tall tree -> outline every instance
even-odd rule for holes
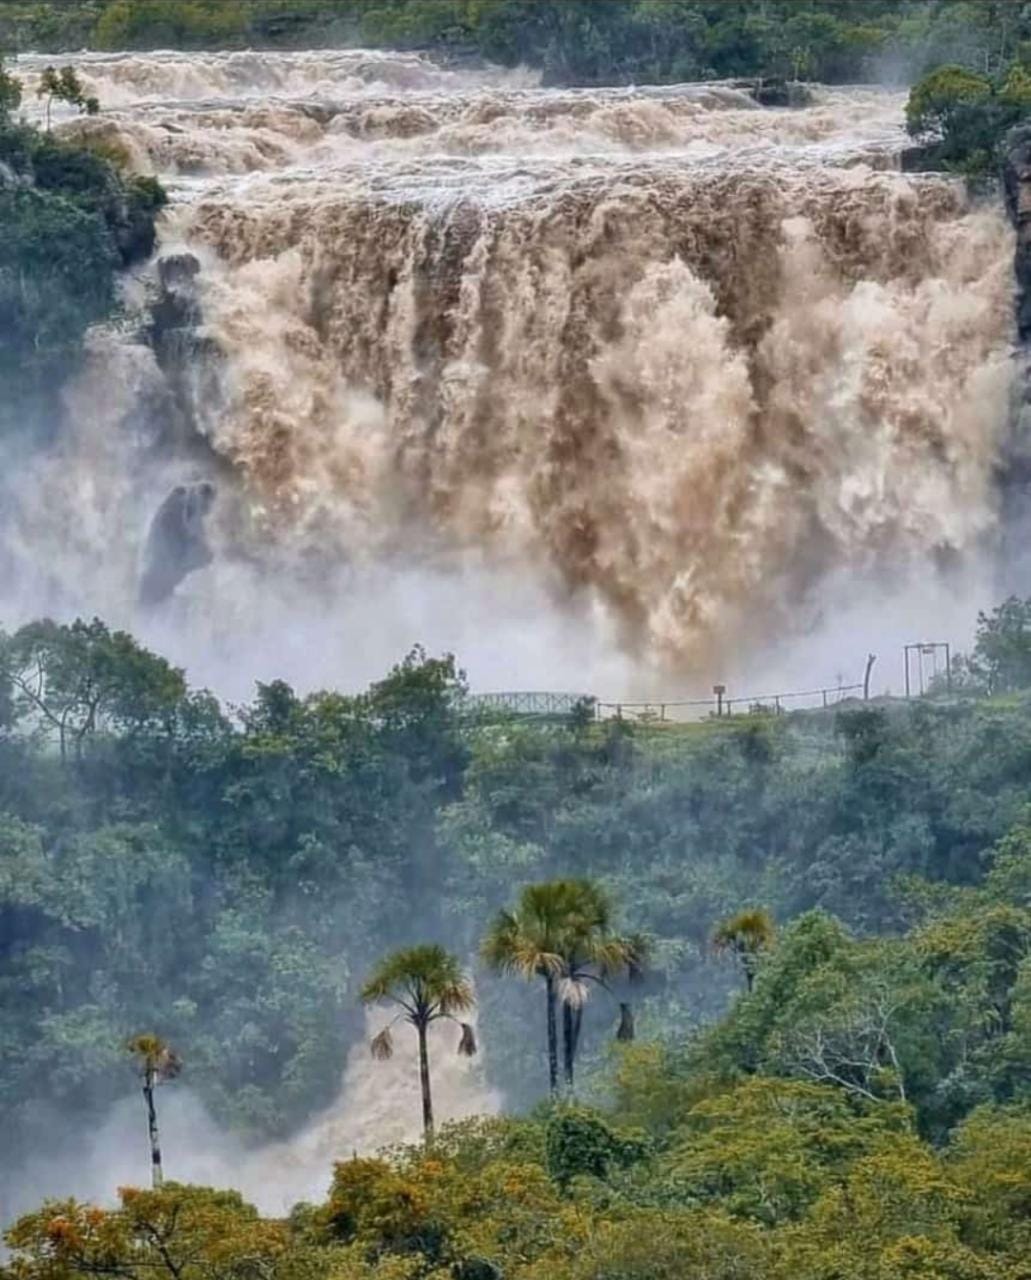
[[[542,978],[545,985],[549,1086],[553,1096],[559,1089],[557,1006],[561,999],[563,1010],[563,1061],[566,1083],[573,1084],[573,1066],[578,1045],[583,1007],[591,982],[605,984],[607,978],[622,970],[635,974],[644,955],[641,939],[618,938],[610,933],[611,906],[602,890],[591,881],[569,879],[530,885],[523,889],[515,911],[500,911],[491,925],[482,945],[482,958],[494,970],[517,974],[527,980]]]
[[[146,732],[167,733],[187,688],[181,671],[146,650],[125,632],[112,631],[97,618],[89,622],[79,619],[67,625],[45,620],[28,624],[9,637],[0,634],[0,677],[13,696],[14,713],[31,721],[57,739],[62,760],[71,748],[80,759],[89,740],[104,729],[122,732],[126,741]]]
[[[2,122],[20,106],[22,98],[22,83],[5,69],[3,55],[0,51],[0,122]]]
[[[98,98],[88,95],[74,68],[69,65],[58,70],[51,65],[44,69],[37,92],[37,97],[45,99],[45,119],[46,131],[50,132],[52,107],[54,100],[64,102],[79,109],[81,114],[96,115],[100,110]]]
[[[427,944],[395,952],[383,958],[363,987],[362,998],[367,1005],[385,1002],[400,1006],[399,1011],[387,1026],[374,1037],[371,1043],[372,1056],[379,1060],[389,1059],[393,1053],[392,1026],[401,1019],[415,1027],[418,1039],[424,1134],[428,1141],[433,1136],[434,1122],[428,1049],[428,1030],[433,1022],[444,1019],[455,1022],[461,1029],[457,1052],[471,1057],[477,1049],[473,1026],[455,1016],[471,1011],[475,1003],[471,984],[464,975],[458,960],[439,945]]]
[[[639,936],[620,936],[613,933],[611,926],[612,909],[609,897],[595,882],[585,880],[575,882],[570,897],[567,935],[562,946],[563,967],[559,990],[563,1013],[563,1073],[566,1086],[571,1090],[574,1086],[575,1062],[579,1047],[584,1009],[593,984],[612,994],[611,982],[622,975],[633,981],[640,976],[646,957],[646,942]],[[624,1041],[634,1039],[633,1011],[628,1001],[621,1001],[617,1038]]]
[[[149,1139],[151,1148],[152,1182],[154,1189],[161,1189],[163,1182],[162,1159],[155,1101],[155,1089],[160,1084],[177,1077],[181,1070],[181,1061],[178,1055],[164,1040],[154,1034],[141,1034],[131,1039],[126,1047],[133,1056],[142,1080],[142,1088],[147,1110]]]
[[[557,881],[526,886],[522,891],[515,911],[500,911],[490,926],[481,946],[481,955],[486,964],[496,971],[515,974],[529,981],[540,977],[545,983],[547,1047],[550,1091],[554,1096],[558,1090],[557,988],[562,974],[562,950],[568,926],[569,881]]]
[[[713,937],[713,946],[717,951],[732,954],[739,960],[744,974],[747,990],[751,993],[762,953],[772,945],[775,935],[774,923],[768,913],[761,909],[746,909],[722,921],[715,930]]]

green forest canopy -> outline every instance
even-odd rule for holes
[[[261,1219],[233,1193],[168,1185],[163,1192],[124,1191],[118,1210],[52,1203],[13,1227],[4,1280],[66,1280],[95,1273],[188,1280],[253,1276],[546,1280],[650,1280],[697,1275],[722,1280],[1027,1280],[1031,1243],[1031,708],[1028,696],[1031,602],[1011,601],[982,620],[967,679],[1012,689],[1004,696],[850,706],[836,712],[738,718],[688,730],[468,718],[456,663],[416,651],[364,694],[299,697],[284,683],[265,684],[235,719],[160,658],[99,623],[37,623],[3,639],[0,691],[0,1099],[9,1163],[41,1141],[32,1119],[42,1101],[64,1114],[70,1143],[132,1084],[123,1048],[128,1034],[149,1026],[183,1052],[186,1079],[223,1121],[255,1136],[286,1132],[333,1096],[346,1044],[360,1038],[362,982],[385,945],[438,938],[468,957],[517,885],[559,875],[591,875],[605,885],[626,924],[651,938],[639,1039],[603,1068],[616,1011],[601,994],[586,1007],[595,1108],[567,1100],[528,1115],[446,1127],[432,1146],[338,1163],[326,1202],[297,1208],[288,1220]],[[538,993],[481,970],[476,976],[487,1065],[516,1109],[540,1095],[546,1079]],[[747,904],[768,906],[780,925],[751,958],[751,973],[711,946],[718,923]]]
[[[1030,602],[1011,601],[984,619],[962,681],[997,696],[850,706],[836,712],[735,718],[705,728],[634,730],[624,722],[479,721],[463,711],[463,680],[453,660],[414,652],[365,694],[298,694],[280,681],[263,686],[235,716],[163,660],[101,623],[33,623],[0,642],[0,1097],[12,1149],[31,1145],[36,1104],[92,1113],[126,1090],[120,1045],[145,1026],[183,1052],[191,1081],[221,1121],[255,1137],[286,1133],[333,1098],[346,1045],[361,1037],[360,990],[370,959],[391,946],[441,940],[461,956],[474,956],[488,923],[519,885],[568,875],[597,878],[619,908],[619,929],[649,937],[651,958],[638,1019],[642,1036],[681,1047],[723,1011],[742,978],[733,956],[718,961],[710,944],[717,924],[747,906],[768,908],[781,929],[768,971],[795,961],[775,988],[757,978],[755,996],[708,1038],[708,1071],[798,1077],[800,1051],[787,1034],[841,1012],[846,991],[861,1003],[890,990],[900,1064],[871,1059],[865,1093],[912,1107],[920,1132],[939,1141],[979,1103],[1014,1101],[1028,1083],[1023,925],[1005,943],[1008,913],[1027,907],[1018,871],[999,872],[1025,847],[1031,787]],[[483,972],[476,976],[490,1075],[517,1106],[541,1096],[546,1077],[537,993]],[[587,1005],[584,1049],[597,1063],[616,1021],[616,1005],[604,998]],[[937,961],[921,950],[939,926]]]
[[[1026,6],[1007,0],[560,0],[261,0],[63,0],[51,3],[4,0],[0,5],[0,47],[53,49],[145,47],[294,46],[356,42],[441,49],[543,68],[552,80],[575,83],[616,83],[742,76],[788,76],[835,82],[888,78],[915,78],[941,63],[960,63],[983,74],[994,74],[1016,57],[1022,41],[1031,38],[1031,19]]]

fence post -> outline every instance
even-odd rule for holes
[[[876,654],[869,654],[868,657],[864,676],[863,687],[863,693],[864,701],[869,700],[870,680],[873,666],[876,660]],[[907,660],[907,680],[908,678],[908,658]]]

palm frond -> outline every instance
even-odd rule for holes
[[[391,1059],[393,1055],[393,1041],[391,1029],[388,1025],[370,1041],[370,1052],[374,1060],[383,1061]]]
[[[491,968],[502,973],[511,973],[528,980],[540,976],[557,976],[562,967],[562,960],[553,943],[548,929],[532,916],[526,917],[521,912],[519,917],[509,911],[500,911],[489,928],[481,946],[481,958]]]
[[[164,1080],[171,1080],[177,1078],[181,1073],[183,1064],[181,1058],[177,1052],[167,1045],[165,1053],[159,1067],[159,1075]]]
[[[631,982],[640,982],[644,976],[644,971],[649,959],[651,951],[651,942],[645,935],[638,933],[629,935],[625,940],[627,976]]]
[[[141,1074],[150,1074],[162,1081],[175,1079],[182,1071],[182,1061],[178,1053],[159,1036],[151,1033],[144,1033],[131,1038],[126,1045],[127,1051],[135,1057]]]
[[[478,1052],[478,1046],[474,1028],[470,1023],[461,1022],[461,1035],[457,1050],[459,1056],[472,1057]]]
[[[755,955],[771,946],[775,939],[775,926],[769,913],[763,909],[749,908],[741,911],[722,921],[713,933],[712,944],[715,950]]]
[[[629,968],[632,952],[626,940],[618,937],[603,936],[590,939],[587,954],[588,961],[595,966],[602,977],[611,977]]]
[[[532,957],[534,966],[533,971],[533,976],[550,976],[554,978],[559,977],[566,968],[565,962],[560,954],[551,952],[536,952]]]
[[[582,1009],[586,1003],[589,996],[589,988],[586,981],[573,977],[568,976],[561,979],[558,985],[558,994],[562,1003],[575,1010]]]
[[[362,992],[362,1001],[368,1004],[389,1001],[399,1005],[413,1022],[422,1023],[438,1016],[467,1011],[476,1004],[472,986],[464,974],[459,960],[437,944],[425,944],[394,952],[384,957],[365,983]]]
[[[444,1016],[449,1016],[469,1011],[475,1007],[475,997],[471,983],[464,978],[443,988],[435,993],[436,998],[435,1002],[440,1014]]]

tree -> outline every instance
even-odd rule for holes
[[[155,241],[155,219],[167,198],[156,179],[126,176],[113,162],[84,145],[77,145],[11,118],[21,96],[20,84],[0,68],[0,285],[0,383],[5,389],[0,401],[0,434],[37,435],[41,423],[60,422],[59,393],[81,358],[86,329],[110,315],[117,301],[116,271],[151,254]]]
[[[766,911],[761,909],[746,909],[722,921],[713,935],[713,947],[719,952],[732,954],[739,960],[744,974],[747,990],[751,993],[762,953],[770,948],[774,941],[775,931],[772,919]]]
[[[989,694],[1000,694],[1031,687],[1031,597],[1023,600],[1012,595],[989,614],[982,612],[978,615],[976,637],[973,654],[974,663],[983,675]]]
[[[437,944],[427,944],[391,953],[382,960],[362,988],[362,1001],[367,1004],[386,1002],[400,1006],[400,1011],[371,1042],[372,1056],[379,1060],[389,1059],[393,1052],[391,1029],[395,1021],[405,1020],[415,1028],[418,1039],[424,1134],[428,1141],[433,1138],[434,1124],[427,1038],[430,1025],[441,1018],[455,1022],[462,1029],[457,1049],[462,1056],[473,1056],[477,1048],[473,1027],[455,1016],[473,1010],[475,999],[470,982],[463,974],[458,960]]]
[[[218,48],[237,40],[246,30],[245,6],[237,0],[116,0],[105,7],[95,27],[93,38],[97,47],[111,49],[134,47],[138,48],[191,47],[199,45]]]
[[[484,962],[497,971],[516,974],[527,980],[542,978],[545,984],[547,1043],[550,1092],[558,1092],[558,1050],[557,1005],[560,998],[563,1006],[564,1079],[571,1087],[584,1004],[591,982],[606,985],[606,980],[622,970],[635,977],[644,958],[643,939],[614,937],[609,930],[611,910],[606,894],[589,880],[558,880],[524,887],[515,911],[501,911],[492,923],[480,949]],[[632,1038],[632,1021],[627,1007],[622,1010],[621,1038]]]
[[[421,646],[415,646],[386,678],[372,685],[365,700],[368,713],[378,730],[381,742],[388,749],[406,760],[411,779],[453,798],[460,792],[462,775],[468,762],[468,748],[460,733],[460,708],[467,691],[465,675],[457,666],[453,654],[431,659]]]
[[[7,71],[4,65],[3,55],[0,53],[0,125],[20,106],[22,98],[22,89],[21,82]]]
[[[482,958],[488,966],[497,971],[516,974],[527,981],[541,977],[545,983],[547,1047],[550,1091],[553,1096],[558,1092],[557,988],[563,969],[562,950],[568,925],[569,882],[556,881],[524,887],[515,912],[500,911],[491,925],[481,947]]]
[[[1001,84],[960,66],[948,65],[936,68],[911,88],[906,110],[907,126],[910,133],[922,141],[925,151],[922,161],[923,167],[937,167],[973,175],[988,173],[997,163],[1002,140],[1013,125],[1026,116],[1031,106],[1026,74],[1017,66]]]
[[[623,973],[631,980],[639,979],[648,948],[641,936],[616,936],[611,931],[611,904],[607,895],[594,881],[577,881],[570,897],[568,932],[562,950],[563,969],[559,989],[563,1012],[563,1072],[566,1086],[571,1090],[574,1085],[575,1061],[579,1047],[584,1007],[593,984],[612,994],[611,981]],[[626,1042],[634,1039],[634,1023],[631,1004],[621,1000],[617,1039]]]
[[[37,97],[46,99],[46,131],[50,132],[52,106],[54,101],[61,101],[78,108],[81,114],[97,115],[100,108],[98,99],[94,96],[88,95],[73,66],[67,65],[59,70],[52,66],[45,67],[37,92]]]
[[[142,1080],[142,1090],[147,1110],[149,1139],[151,1148],[152,1184],[155,1190],[159,1190],[163,1184],[162,1160],[154,1093],[157,1086],[178,1076],[181,1070],[181,1060],[174,1050],[158,1036],[151,1034],[142,1034],[134,1037],[127,1043],[127,1050],[133,1057]]]
[[[126,632],[111,632],[98,618],[88,623],[80,619],[67,626],[48,620],[26,625],[8,639],[0,633],[0,671],[13,690],[16,713],[34,718],[46,733],[56,734],[62,760],[66,758],[70,745],[80,758],[87,739],[108,725],[127,731],[130,738],[148,728],[164,728],[186,692],[182,673],[137,644]]]
[[[14,1253],[13,1270],[23,1280],[69,1280],[73,1277],[115,1277],[131,1280],[274,1280],[289,1243],[287,1223],[264,1218],[236,1192],[170,1183],[159,1189],[121,1188],[118,1208],[104,1209],[74,1201],[49,1202],[38,1211],[21,1218],[8,1232],[7,1241]],[[296,1280],[306,1273],[295,1269],[286,1273]]]

